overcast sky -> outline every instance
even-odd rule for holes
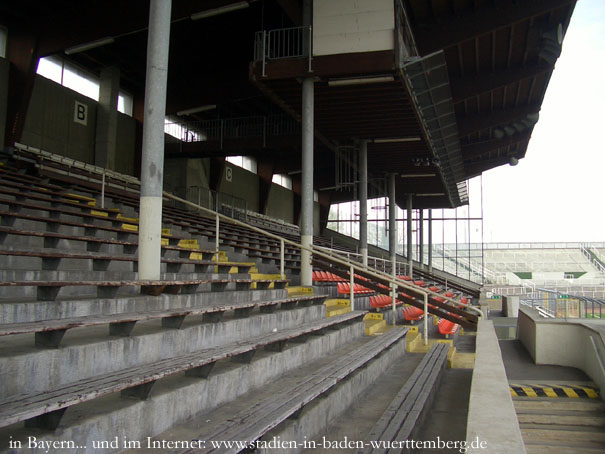
[[[515,168],[507,165],[483,173],[484,234],[486,242],[525,241],[539,242],[548,241],[605,241],[605,0],[578,0],[571,22],[564,39],[562,54],[558,60],[547,90],[538,122],[534,129],[525,158]]]

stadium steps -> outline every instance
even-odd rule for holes
[[[595,398],[581,397],[539,397],[515,396],[513,399],[521,431],[528,454],[541,454],[545,453],[562,454],[589,454],[605,452],[605,407],[600,397]],[[549,385],[553,389],[563,389],[560,384],[550,384],[541,380],[540,386],[548,389]],[[532,395],[531,386],[525,386],[528,395]]]

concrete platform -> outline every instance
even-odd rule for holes
[[[582,371],[575,368],[560,366],[540,365],[536,365],[527,351],[519,340],[500,340],[499,344],[506,373],[508,379],[517,381],[522,380],[572,381],[583,382],[589,382],[590,378]]]

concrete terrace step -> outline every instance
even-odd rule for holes
[[[162,327],[173,329],[180,329],[187,316],[203,314],[208,321],[218,322],[226,311],[235,311],[236,316],[243,317],[250,314],[251,310],[258,307],[263,312],[269,313],[275,311],[278,306],[284,309],[298,306],[303,307],[322,304],[325,297],[319,296],[311,296],[262,301],[253,301],[244,303],[216,305],[197,308],[188,308],[174,309],[167,311],[148,311],[136,313],[128,313],[68,318],[25,323],[0,324],[0,336],[32,333],[36,334],[35,345],[39,347],[46,347],[57,348],[66,331],[73,328],[101,325],[109,325],[109,334],[126,336],[130,335],[136,322],[157,319],[161,319]]]
[[[305,370],[306,365],[321,360],[326,356],[349,346],[362,336],[362,323],[338,324],[338,329],[321,330],[315,335],[307,337],[304,343],[286,343],[284,350],[259,349],[248,364],[222,360],[218,361],[207,378],[190,376],[185,378],[180,374],[170,376],[157,381],[150,396],[145,400],[122,399],[119,393],[114,393],[78,405],[66,412],[59,427],[53,432],[34,432],[39,440],[51,441],[58,440],[74,440],[77,445],[91,447],[93,440],[99,440],[99,433],[107,433],[130,440],[144,440],[149,436],[156,435],[188,420],[195,415],[218,408],[229,409],[245,395],[257,396],[281,378],[289,376],[292,370]],[[0,430],[0,439],[8,439],[9,435],[14,439],[27,443],[27,437],[31,436],[33,430],[13,425]],[[115,452],[114,448],[95,449],[95,453]],[[308,308],[303,311],[286,311],[281,313],[297,313],[301,315],[312,308]],[[248,342],[255,336],[243,336],[242,341]],[[301,325],[299,321],[290,328],[298,329]],[[237,331],[238,327],[232,326],[228,332]],[[314,312],[321,307],[313,307]]]
[[[65,318],[145,311],[166,310],[177,308],[198,307],[215,304],[222,304],[226,301],[233,303],[283,298],[288,296],[286,289],[273,289],[237,290],[234,285],[230,285],[220,292],[213,292],[209,286],[206,291],[189,294],[185,293],[173,294],[145,295],[138,293],[123,295],[117,295],[111,298],[81,295],[68,298],[59,298],[53,301],[27,300],[13,300],[3,301],[0,305],[0,319],[5,323],[22,323]],[[83,290],[87,287],[75,287]]]
[[[265,347],[281,351],[287,342],[336,325],[362,319],[363,312],[356,312],[327,320],[318,321],[292,329],[284,330],[236,344],[196,352],[185,356],[167,359],[142,367],[127,369],[91,380],[87,379],[50,392],[20,397],[18,402],[10,401],[0,402],[0,428],[17,422],[30,420],[29,427],[38,426],[53,430],[58,426],[60,417],[57,413],[51,414],[67,407],[115,392],[120,391],[128,396],[146,399],[152,385],[158,380],[177,373],[188,372],[192,375],[206,378],[215,362],[227,358],[234,358],[247,363],[258,348]],[[45,416],[32,421],[32,417]]]
[[[260,439],[271,440],[277,438],[302,444],[303,440],[316,435],[325,427],[327,419],[338,417],[382,371],[384,366],[403,354],[402,344],[406,330],[394,330],[384,336],[361,339],[330,355],[326,355],[314,363],[310,363],[270,384],[253,395],[248,394],[228,405],[209,413],[201,414],[188,423],[161,434],[156,438],[165,440],[178,438],[182,440],[199,439],[208,441],[208,446],[200,450],[179,449],[172,452],[235,453],[241,450],[235,447],[222,446],[213,450],[209,440],[235,440],[247,443]],[[291,451],[298,452],[298,448]]]
[[[555,444],[525,444],[527,454],[602,454],[605,450],[601,447],[587,446],[562,446]]]
[[[176,281],[170,280],[162,281],[158,280],[150,281],[139,280],[133,281],[46,281],[0,282],[0,287],[26,288],[35,288],[37,292],[36,296],[38,301],[55,301],[61,289],[65,287],[90,288],[97,288],[97,298],[111,298],[117,296],[117,292],[120,287],[139,287],[142,294],[157,295],[162,293],[175,294],[179,293],[186,294],[191,294],[204,291],[219,292],[229,289],[240,290],[250,290],[253,283],[256,289],[268,289],[272,283],[274,288],[285,288],[288,280],[273,280],[269,279],[261,280],[228,278],[230,279],[208,279],[182,280]]]
[[[549,410],[546,414],[539,410],[535,411],[531,411],[525,410],[521,411],[517,410],[517,415],[520,424],[539,424],[556,426],[561,425],[588,426],[605,428],[605,415],[601,412],[569,411],[559,411]]]
[[[52,249],[57,248],[62,240],[72,249],[75,243],[83,243],[82,246],[89,252],[100,252],[101,246],[121,246],[123,254],[130,255],[135,254],[138,248],[138,243],[133,241],[120,240],[109,238],[101,238],[93,236],[86,236],[70,235],[62,233],[28,230],[16,229],[8,227],[0,227],[0,244],[4,244],[7,249],[13,248],[8,244],[6,244],[6,239],[10,234],[19,237],[32,237],[42,240],[37,244],[45,249]],[[162,253],[164,254],[169,251],[176,251],[180,258],[184,258],[189,257],[193,254],[201,254],[204,260],[211,260],[217,253],[211,250],[203,250],[198,247],[185,247],[162,245]],[[188,240],[180,240],[181,244]],[[23,245],[23,240],[18,242]]]
[[[514,397],[513,400],[514,405],[517,411],[534,410],[547,412],[551,410],[568,411],[605,411],[605,406],[602,400],[594,399],[571,399],[549,398],[540,398]]]
[[[124,368],[141,366],[175,356],[187,354],[202,349],[244,341],[253,337],[271,334],[276,330],[289,329],[309,323],[325,320],[325,311],[321,305],[308,306],[292,302],[280,305],[280,310],[262,311],[263,304],[250,310],[244,302],[241,310],[236,307],[224,312],[219,311],[224,307],[209,308],[209,312],[188,316],[179,329],[162,326],[160,320],[138,321],[129,336],[115,335],[108,336],[107,326],[100,325],[69,329],[62,339],[60,348],[39,348],[35,346],[31,334],[18,334],[0,337],[0,400],[34,391],[42,392],[82,379],[110,373]],[[10,380],[16,376],[28,376],[28,381]]]

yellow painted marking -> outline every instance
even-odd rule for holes
[[[363,319],[366,320],[383,320],[383,314],[379,313],[369,313],[365,315]]]
[[[108,217],[108,213],[107,212],[103,212],[95,210],[91,210],[90,214],[91,213],[93,215],[105,217]]]
[[[508,388],[510,389],[511,396],[514,397],[518,397],[518,395],[512,388]]]
[[[162,229],[162,235],[166,235],[170,236],[171,234],[171,230],[169,229]]]
[[[365,334],[367,336],[371,336],[375,334],[381,330],[386,326],[386,321],[377,319],[365,319],[364,316]]]
[[[167,238],[161,238],[161,245],[164,246],[168,246],[169,244],[169,239]]]
[[[138,232],[138,227],[137,225],[127,224],[122,224],[121,228],[132,232]]]
[[[533,388],[525,386],[520,386],[528,397],[538,397],[537,393],[535,392]]]
[[[571,388],[566,387],[562,387],[563,390],[568,397],[573,398],[579,398],[578,394]]]
[[[547,397],[551,397],[554,398],[558,397],[556,393],[552,387],[544,387],[543,389]]]
[[[189,259],[192,260],[203,260],[203,254],[199,253],[196,253],[194,252],[190,254]],[[165,240],[168,242],[168,239]]]
[[[135,218],[123,216],[122,214],[118,214],[117,217],[118,220],[122,220],[133,223],[139,223],[139,218]]]
[[[93,201],[94,203],[95,199],[94,198],[81,195],[72,193],[66,193],[65,195],[70,197],[72,198],[79,199],[87,201]]]
[[[599,396],[597,392],[594,389],[581,387],[584,389],[587,394],[588,397],[591,398],[598,398]]]
[[[179,241],[178,246],[183,248],[194,249],[199,249],[199,245],[197,240],[187,239],[183,239]]]
[[[296,295],[313,295],[314,291],[312,287],[295,286],[293,287],[288,287],[288,294],[289,296]]]

